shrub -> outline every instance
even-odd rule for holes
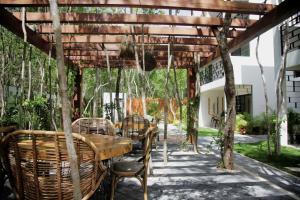
[[[246,120],[244,115],[242,114],[237,114],[236,117],[236,131],[240,132],[241,134],[245,134],[247,131],[248,122]]]

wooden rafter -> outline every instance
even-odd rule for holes
[[[124,43],[127,41],[131,41],[132,37],[117,36],[109,35],[77,35],[73,36],[63,35],[62,38],[62,42],[65,43],[100,43],[98,44],[105,43]],[[171,38],[167,37],[145,37],[144,39],[144,43],[151,44],[166,44],[170,43],[175,44],[196,45],[211,45],[215,46],[218,44],[215,38],[202,38],[180,37]],[[142,37],[138,36],[137,38],[136,36],[136,42],[140,44],[142,43]],[[45,40],[46,39],[48,38],[44,36]]]
[[[269,4],[265,4],[242,2],[227,1],[213,0],[162,0],[164,1],[158,0],[95,0],[91,1],[85,0],[58,0],[58,4],[62,6],[81,6],[88,7],[86,6],[105,7],[134,7],[145,8],[168,9],[183,9],[203,11],[222,12],[244,13],[251,14],[263,14],[271,10],[274,6]],[[7,6],[11,6],[15,7],[20,6],[28,6],[32,7],[36,6],[49,6],[48,0],[0,0],[0,4]]]
[[[157,26],[145,27],[143,28],[135,26],[134,29],[135,30],[134,34],[140,35],[143,33],[146,35],[156,35],[179,36],[187,36],[214,37],[212,30],[208,27],[199,27],[195,28],[195,27],[191,28],[185,27],[186,28],[178,27],[165,27]],[[127,35],[131,34],[131,26],[114,26],[102,25],[98,26],[94,25],[62,25],[62,34],[96,34],[123,35]],[[52,26],[44,24],[43,25],[39,25],[35,27],[37,31],[41,34],[53,34]],[[237,37],[242,31],[235,30],[231,30],[228,36],[230,38]]]
[[[76,63],[82,68],[101,67],[106,68],[106,61],[74,61],[74,63]],[[124,61],[126,62],[119,60],[113,60],[115,61],[110,61],[110,64],[112,68],[122,67],[129,68],[136,68],[136,61],[134,60]],[[192,62],[180,61],[174,61],[174,66],[176,66],[178,68],[185,68],[194,67],[196,63]],[[165,68],[168,62],[167,60],[159,60],[157,63],[157,68]],[[203,61],[206,59],[202,59]]]
[[[69,56],[67,57],[71,60],[86,61],[93,61],[106,62],[106,57],[104,56]],[[194,58],[192,57],[174,57],[173,59],[174,61],[193,62],[194,60]],[[167,61],[168,59],[168,57],[166,56],[156,56],[156,61]],[[120,56],[110,56],[110,61],[121,60],[123,60],[118,57]]]
[[[138,14],[140,15],[132,14],[106,14],[84,13],[61,13],[60,16],[61,23],[77,23],[112,24],[145,24],[168,25],[195,26],[223,26],[223,19],[215,17],[183,16],[160,15],[156,15]],[[51,23],[51,18],[50,13],[34,12],[26,12],[26,19],[27,23]],[[230,26],[237,28],[245,28],[252,25],[257,20],[241,19],[233,19]],[[21,19],[21,12],[13,12],[14,16]]]
[[[300,1],[289,0],[285,0],[275,8],[268,13],[259,20],[236,38],[234,39],[228,44],[230,49],[229,51],[231,52],[245,44],[249,42],[256,37],[262,34],[280,23],[284,20],[300,11]],[[205,65],[212,61],[220,56],[220,52],[216,51],[212,56],[210,56],[204,64]]]
[[[215,48],[214,46],[206,45],[173,45],[172,47],[172,51],[179,52],[183,52],[181,51],[188,52],[212,52],[216,49]],[[96,43],[92,43],[86,44],[88,43],[65,43],[64,45],[64,49],[67,50],[95,50],[102,51],[101,45]],[[109,51],[119,51],[120,49],[120,45],[118,44],[105,44],[106,49]],[[150,48],[153,48],[153,51],[167,51],[168,49],[167,45],[163,45],[155,44]]]

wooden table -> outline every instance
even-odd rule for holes
[[[104,135],[96,134],[80,134],[81,137],[83,137],[83,141],[88,141],[96,146],[96,153],[98,153],[99,157],[100,160],[104,160],[119,156],[120,156],[131,151],[132,151],[132,141],[130,138],[126,138],[115,136]],[[47,148],[55,148],[55,144],[52,140],[51,142],[45,141],[47,142],[41,141],[36,141],[36,142],[41,148],[39,152],[39,156],[47,156]],[[32,140],[25,140],[18,142],[19,147],[25,149],[32,149]],[[64,147],[62,148],[66,149],[68,148]]]
[[[98,153],[101,160],[104,160],[119,156],[120,156],[131,151],[132,149],[132,140],[128,138],[119,137],[115,136],[102,135],[96,134],[81,134],[83,137],[94,143],[97,148],[97,153]]]

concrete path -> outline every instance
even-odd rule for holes
[[[162,143],[160,143],[157,151],[154,150],[152,154],[153,158],[154,171],[154,175],[149,177],[148,182],[148,189],[149,199],[169,200],[194,199],[200,200],[213,199],[272,199],[300,199],[300,180],[293,176],[271,167],[235,153],[235,171],[227,171],[216,168],[219,160],[219,156],[216,147],[211,150],[206,149],[212,138],[210,137],[201,137],[199,140],[201,154],[195,154],[192,152],[181,151],[178,145],[170,140],[168,145],[169,149],[168,154],[168,164],[164,167],[162,151]],[[142,190],[137,180],[133,179],[126,179],[118,184],[116,195],[116,199],[125,200],[130,199],[135,200],[143,199]],[[177,137],[178,130],[175,126],[170,126],[171,138]],[[241,141],[246,141],[246,137],[242,137]]]

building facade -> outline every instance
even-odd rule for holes
[[[265,102],[263,84],[259,66],[256,57],[256,53],[257,37],[247,44],[236,50],[231,53],[231,59],[233,64],[236,89],[236,107],[237,113],[248,113],[253,116],[257,116],[265,111]],[[281,129],[281,144],[287,145],[289,140],[287,132],[287,114],[288,108],[300,113],[300,15],[299,13],[290,19],[288,24],[289,40],[289,48],[287,56],[287,66],[284,96],[284,111],[282,115],[283,122]],[[214,60],[203,68],[201,72],[201,98],[199,114],[200,118],[200,126],[210,127],[213,126],[213,118],[220,116],[225,110],[226,101],[224,91],[225,79],[221,58]],[[261,35],[258,50],[258,56],[263,66],[267,85],[267,92],[269,100],[269,106],[271,110],[276,111],[276,81],[278,76],[282,58],[283,36],[285,25],[281,24]],[[257,19],[258,16],[246,16],[252,19]],[[251,2],[257,3],[257,0],[252,0]],[[272,3],[281,3],[274,0]]]

